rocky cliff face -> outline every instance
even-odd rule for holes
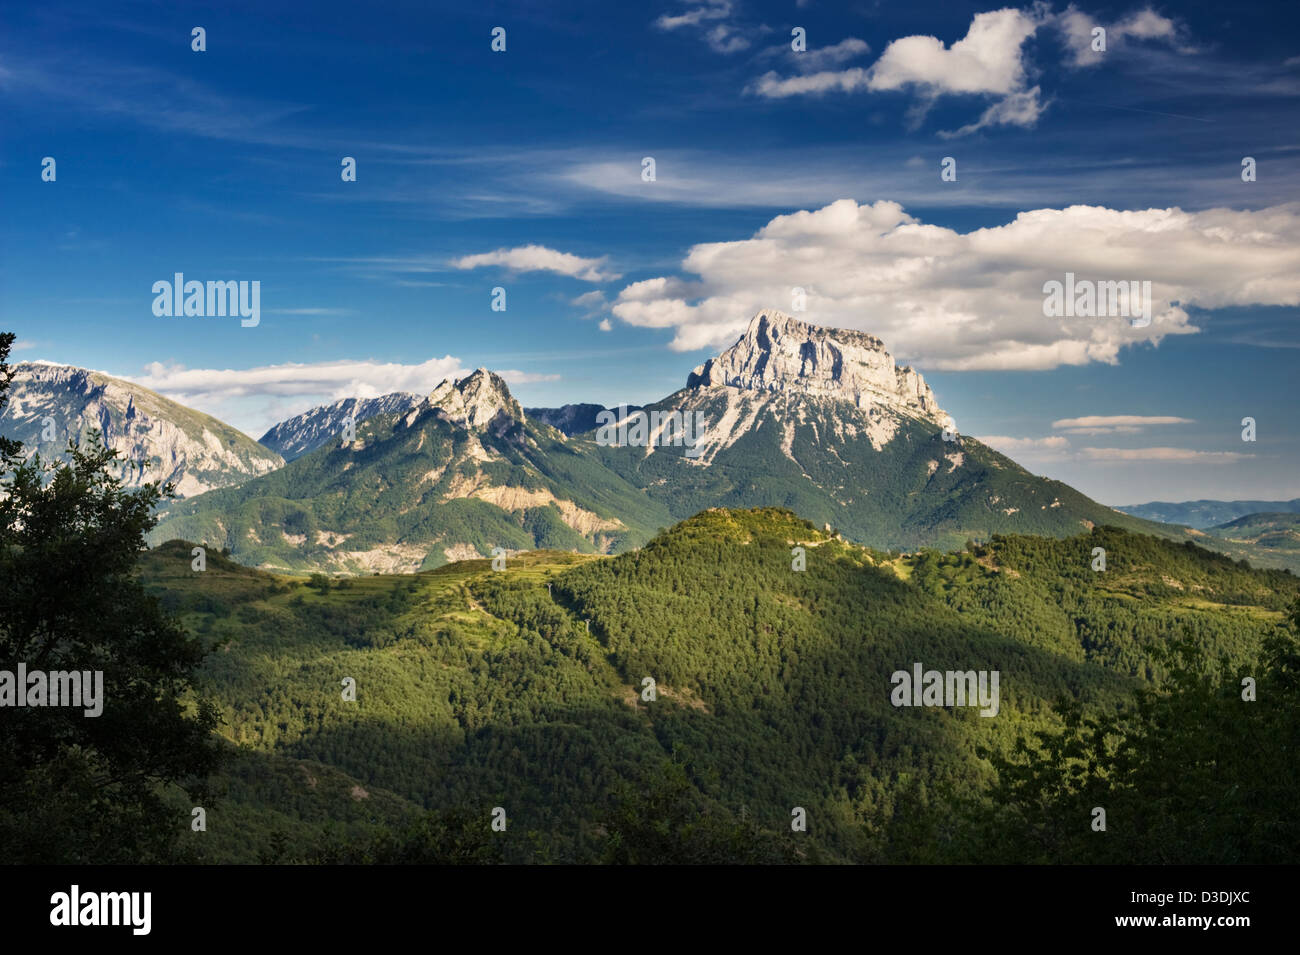
[[[897,367],[880,339],[860,331],[829,329],[798,321],[776,310],[758,311],[739,340],[723,353],[695,369],[688,378],[688,388],[730,387],[750,391],[798,394],[850,402],[862,410],[889,409],[945,426],[951,422],[920,375],[909,367]]]
[[[524,411],[516,399],[512,396],[506,383],[500,376],[482,367],[456,382],[448,379],[439,384],[427,398],[427,403],[453,423],[470,430],[491,430],[495,433],[525,420]]]
[[[321,405],[279,423],[267,431],[260,439],[260,443],[283,456],[289,462],[308,453],[341,434],[345,419],[351,417],[356,425],[377,414],[406,412],[420,403],[422,399],[420,395],[402,392],[394,392],[380,397],[363,399],[347,398],[328,405]]]
[[[212,489],[234,485],[284,465],[281,456],[223,422],[172,401],[138,385],[94,371],[63,365],[44,363],[18,363],[7,403],[0,414],[0,433],[23,442],[26,455],[39,451],[44,460],[61,459],[70,438],[75,440],[92,427],[101,431],[104,443],[120,453],[119,475],[128,487],[155,481],[175,483],[179,496],[190,497]]]

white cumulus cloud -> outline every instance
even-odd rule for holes
[[[916,98],[908,115],[916,123],[939,97],[955,95],[999,97],[973,122],[939,135],[950,139],[994,126],[1032,127],[1049,104],[1043,98],[1040,86],[1029,87],[1031,69],[1026,44],[1045,27],[1055,30],[1066,48],[1066,64],[1076,67],[1098,64],[1107,53],[1092,50],[1094,29],[1100,24],[1072,4],[1057,14],[1045,2],[1023,9],[1007,8],[975,14],[964,37],[949,44],[934,35],[911,35],[892,40],[871,67],[832,68],[867,50],[864,42],[846,40],[813,56],[811,50],[797,66],[805,74],[785,77],[771,70],[748,85],[749,91],[767,99],[854,92],[910,91]],[[1181,39],[1182,29],[1172,20],[1145,7],[1105,27],[1108,53],[1132,40],[1162,42],[1184,53],[1195,51]]]
[[[1257,305],[1300,306],[1300,202],[1247,211],[1218,208],[1189,213],[1179,208],[1123,210],[1086,206],[1025,211],[1006,224],[964,232],[923,223],[890,200],[865,205],[844,198],[819,209],[777,216],[750,237],[692,246],[681,263],[680,275],[655,277],[625,286],[612,305],[613,316],[633,326],[673,329],[673,350],[730,346],[759,308],[791,309],[793,287],[807,290],[807,311],[794,316],[823,326],[853,328],[880,336],[894,355],[933,368],[953,370],[1030,370],[1099,362],[1116,364],[1123,347],[1196,332],[1185,309]],[[1125,317],[1046,317],[1043,284],[1062,280],[1069,271],[1082,281],[1151,281],[1151,322],[1137,328]]]
[[[948,47],[935,36],[915,35],[891,41],[871,69],[870,89],[890,90],[914,87],[940,93],[982,93],[1007,94],[1024,89],[1025,72],[1021,50],[1023,44],[1037,29],[1040,21],[1030,13],[1011,8],[975,14],[965,37]]]
[[[910,114],[915,121],[939,96],[958,93],[1002,96],[975,122],[947,135],[961,135],[994,125],[1033,126],[1042,110],[1038,88],[1028,89],[1022,47],[1043,22],[1039,12],[1007,9],[975,14],[965,37],[948,46],[936,36],[914,35],[892,40],[870,68],[831,69],[785,78],[770,71],[750,85],[750,90],[763,97],[774,98],[864,90],[872,92],[910,90],[919,97]],[[830,66],[845,53],[844,58],[864,52],[867,44],[857,41],[859,45],[830,47],[810,63],[815,66]]]

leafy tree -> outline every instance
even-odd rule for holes
[[[399,829],[385,829],[369,841],[325,844],[310,855],[308,861],[317,864],[348,864],[481,865],[500,864],[505,861],[500,841],[505,837],[491,830],[487,815],[481,811],[460,807],[455,809],[426,812]],[[276,846],[282,853],[285,847]]]
[[[16,337],[14,333],[0,333],[0,408],[3,408],[4,398],[10,386],[14,372],[8,364],[7,359],[12,345]],[[21,452],[21,442],[0,435],[0,457],[6,468]]]
[[[179,837],[188,832],[187,815],[167,804],[164,790],[169,784],[186,783],[196,793],[217,759],[212,734],[217,718],[214,706],[190,698],[191,681],[205,651],[140,586],[134,573],[155,504],[172,490],[153,484],[128,492],[114,476],[116,452],[101,446],[95,434],[87,446],[69,445],[67,462],[53,467],[36,456],[24,463],[17,442],[3,442],[6,473],[0,484],[0,670],[16,674],[20,662],[30,671],[102,671],[102,714],[89,718],[79,706],[4,707],[0,714],[0,838],[8,863],[152,862],[175,858]],[[14,336],[0,335],[0,408],[12,375],[5,361]]]
[[[793,833],[780,834],[763,830],[744,812],[739,818],[702,806],[699,794],[688,777],[687,766],[678,758],[662,760],[660,770],[643,790],[624,782],[616,790],[614,806],[602,823],[605,834],[603,860],[606,864],[782,864],[803,861],[803,854],[795,840],[801,838]]]
[[[1179,864],[1274,864],[1300,861],[1300,789],[1294,780],[1294,760],[1300,741],[1300,609],[1298,600],[1289,612],[1293,633],[1282,628],[1267,638],[1254,666],[1234,666],[1205,654],[1189,640],[1177,641],[1168,648],[1169,676],[1163,685],[1141,688],[1133,707],[1118,713],[1087,717],[1074,704],[1060,707],[1066,725],[1057,731],[1037,733],[1035,743],[1022,739],[1013,757],[990,754],[1000,774],[997,786],[971,818],[973,836],[967,845],[981,861]],[[1093,828],[1094,810],[1105,809],[1106,831]],[[1246,677],[1255,682],[1254,699],[1247,699]]]

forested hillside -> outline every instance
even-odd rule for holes
[[[1097,715],[1109,714],[1166,673],[1165,645],[1188,637],[1205,659],[1245,666],[1282,622],[1299,583],[1285,572],[1250,570],[1219,555],[1108,527],[1068,540],[1008,536],[961,553],[889,554],[851,545],[782,510],[715,511],[681,523],[636,552],[610,558],[541,551],[510,559],[504,572],[473,560],[414,575],[307,581],[270,576],[210,555],[206,572],[191,571],[188,544],[168,544],[145,556],[144,580],[215,649],[203,681],[224,712],[223,734],[241,751],[219,785],[226,793],[194,847],[204,859],[652,861],[758,860],[905,861],[926,855],[909,833],[922,832],[929,851],[968,851],[973,838],[932,824],[959,797],[975,797],[997,781],[994,762],[1013,756],[1018,739],[1064,726],[1052,705],[1062,697]],[[919,662],[928,670],[999,670],[1002,700],[995,718],[967,708],[892,706],[890,674]],[[495,806],[506,810],[508,831],[494,834],[487,823]],[[790,831],[795,807],[807,811],[808,832]],[[1091,570],[1095,547],[1106,549],[1106,570]],[[343,679],[355,679],[356,702],[342,700]]]

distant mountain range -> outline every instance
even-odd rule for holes
[[[1300,513],[1300,497],[1289,501],[1235,501],[1201,500],[1178,503],[1158,502],[1119,507],[1115,509],[1148,520],[1183,525],[1199,529],[1204,529],[1221,525],[1251,514],[1266,513]]]
[[[176,481],[185,500],[164,505],[150,543],[182,538],[228,549],[236,561],[269,569],[337,572],[408,571],[462,559],[541,548],[608,554],[642,545],[659,529],[709,508],[784,507],[851,540],[882,549],[959,548],[966,541],[1010,533],[1066,537],[1102,524],[1199,543],[1266,565],[1300,567],[1300,555],[1266,533],[1187,531],[1170,523],[1228,513],[1210,507],[1289,510],[1266,502],[1198,502],[1111,509],[1065,485],[1034,474],[959,430],[918,372],[896,364],[880,340],[862,332],[822,328],[767,309],[758,313],[734,345],[690,372],[684,388],[644,408],[576,404],[523,410],[500,377],[486,369],[441,384],[427,397],[404,392],[319,406],[269,428],[259,444],[227,425],[127,382],[82,369],[40,364],[18,364],[13,396],[0,421],[0,430],[47,455],[86,422],[95,422],[128,460],[123,473],[129,484],[159,478]],[[345,444],[350,420],[356,439]]]
[[[364,399],[348,398],[326,405],[318,406],[275,425],[259,439],[260,443],[281,455],[288,462],[314,450],[340,434],[345,419],[349,417],[358,423],[379,414],[407,411],[421,403],[423,396],[414,393],[394,392],[379,397]],[[598,414],[608,410],[600,404],[567,404],[558,408],[525,408],[524,413],[527,418],[550,425],[569,437],[596,428]],[[623,409],[629,413],[640,408],[635,406]]]
[[[78,439],[88,428],[100,429],[104,443],[121,453],[119,476],[128,487],[154,481],[174,482],[179,495],[190,497],[217,488],[233,485],[280,468],[285,462],[280,455],[219,420],[156,394],[147,388],[96,371],[42,362],[15,363],[13,384],[0,414],[0,434],[21,441],[28,455],[38,452],[45,461],[64,458],[69,439]]]
[[[356,440],[345,444],[340,434],[261,478],[163,509],[151,542],[183,538],[226,548],[242,563],[269,568],[352,572],[425,570],[455,560],[540,548],[604,553],[642,544],[655,530],[672,522],[665,509],[601,464],[593,446],[571,441],[553,427],[529,420],[500,377],[482,368],[457,381],[446,381],[409,410],[378,413],[356,424]]]
[[[1066,536],[1106,523],[1155,534],[1171,530],[1106,508],[1061,483],[1036,476],[974,439],[961,436],[917,371],[896,365],[880,340],[859,332],[819,328],[774,311],[762,311],[733,346],[689,374],[685,388],[642,410],[620,409],[621,418],[596,404],[524,412],[501,378],[485,369],[440,385],[424,400],[402,393],[317,408],[271,429],[265,440],[290,459],[283,469],[163,510],[153,541],[184,538],[226,548],[244,564],[292,570],[393,571],[432,567],[453,560],[540,547],[609,553],[641,545],[658,529],[710,507],[781,506],[859,542],[883,548],[949,547],[1007,532]],[[344,447],[342,419],[355,415],[358,440]]]

